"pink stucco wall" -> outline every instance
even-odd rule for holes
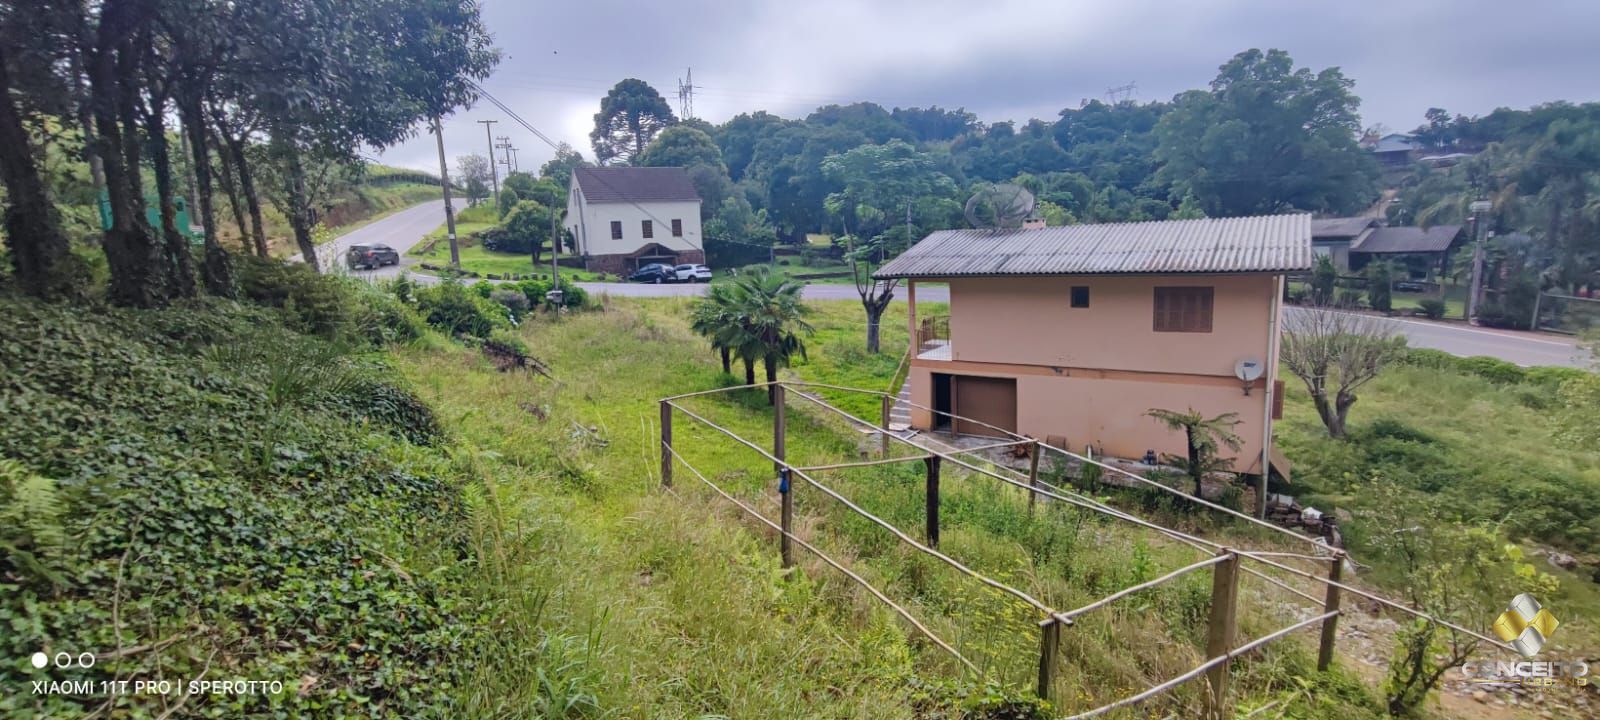
[[[1276,377],[1276,341],[1269,322],[1276,309],[1277,278],[1269,275],[1230,275],[1222,276],[1118,276],[956,279],[949,281],[951,361],[915,360],[909,375],[914,403],[932,407],[932,372],[1017,378],[1017,432],[1035,437],[1065,436],[1075,452],[1090,444],[1114,456],[1138,458],[1149,448],[1161,453],[1182,453],[1184,438],[1143,414],[1151,408],[1195,409],[1209,416],[1235,411],[1241,421],[1234,431],[1245,441],[1234,462],[1237,470],[1249,469],[1261,455],[1269,383]],[[1214,287],[1213,328],[1211,333],[1174,333],[1153,331],[1154,288],[1158,286],[1207,286]],[[1257,381],[1247,397],[1233,374],[1236,361],[1248,357],[1266,360],[1269,372],[1265,381]],[[1070,308],[1070,287],[1090,287],[1089,308]],[[930,411],[913,408],[912,425],[926,429],[933,419]]]

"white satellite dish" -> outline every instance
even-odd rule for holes
[[[1264,375],[1265,369],[1263,364],[1259,359],[1253,358],[1246,358],[1237,362],[1235,366],[1235,374],[1238,379],[1246,383],[1251,383],[1260,378]]]

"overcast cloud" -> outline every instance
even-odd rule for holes
[[[1470,114],[1561,99],[1579,102],[1600,99],[1600,3],[1593,0],[1414,0],[1307,2],[1292,0],[991,0],[982,3],[939,0],[675,0],[655,3],[596,0],[562,3],[483,0],[483,16],[505,57],[485,87],[541,131],[592,156],[587,137],[601,98],[616,81],[629,76],[646,80],[676,106],[677,81],[694,68],[694,115],[717,124],[741,112],[764,109],[786,117],[802,117],[819,105],[869,100],[886,106],[965,107],[987,122],[1055,117],[1060,109],[1106,93],[1106,88],[1136,82],[1135,100],[1150,101],[1206,85],[1230,56],[1249,47],[1283,48],[1301,65],[1317,69],[1335,65],[1356,82],[1364,124],[1403,130],[1417,126],[1429,106]],[[445,141],[453,168],[456,155],[488,152],[481,120],[498,120],[493,134],[511,137],[522,169],[534,171],[553,151],[498,110],[482,103],[445,121]],[[438,172],[432,136],[424,134],[381,155],[384,162]]]

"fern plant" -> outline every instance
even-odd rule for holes
[[[11,459],[0,459],[0,551],[4,552],[9,563],[20,569],[29,571],[59,585],[66,583],[62,573],[67,558],[68,538],[64,523],[66,503],[54,480],[34,473],[21,463]]]

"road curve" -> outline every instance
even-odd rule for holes
[[[1396,334],[1404,335],[1412,347],[1436,349],[1460,356],[1486,355],[1524,366],[1547,365],[1587,367],[1594,361],[1573,339],[1554,335],[1470,327],[1463,324],[1435,322],[1402,318],[1382,318]],[[406,255],[427,234],[443,224],[443,204],[441,200],[428,202],[398,212],[353,231],[319,248],[319,254],[325,264],[343,268],[342,255],[345,248],[357,243],[380,242],[395,248],[402,253],[402,265],[373,271],[350,271],[351,275],[373,279],[392,277],[415,266],[415,259]],[[588,292],[630,297],[696,296],[705,293],[706,285],[676,284],[578,283]],[[854,286],[847,284],[814,284],[806,286],[804,296],[808,300],[860,300]],[[918,301],[949,302],[948,289],[942,286],[918,286]],[[903,288],[896,291],[896,301],[903,301],[906,293]],[[431,282],[436,279],[426,275],[416,275],[420,282]],[[1289,307],[1286,312],[1301,312],[1299,308]]]

